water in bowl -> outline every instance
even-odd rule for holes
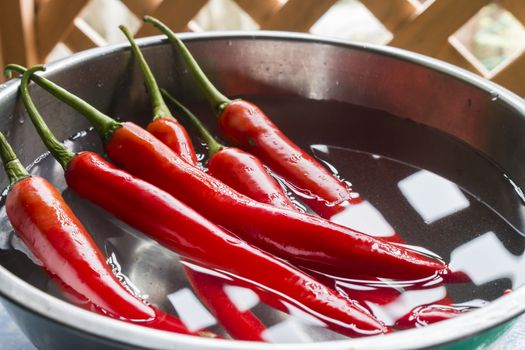
[[[366,308],[387,324],[401,326],[398,320],[419,306],[438,304],[464,311],[479,307],[503,295],[506,290],[520,287],[525,277],[524,239],[522,235],[523,203],[520,189],[501,168],[462,142],[439,131],[387,113],[343,103],[284,97],[257,96],[247,98],[261,106],[290,138],[309,151],[343,180],[364,200],[332,218],[335,222],[387,239],[401,239],[404,243],[440,256],[455,269],[466,273],[473,282],[444,285],[438,278],[421,281],[395,281],[370,277],[341,278],[307,271],[343,295],[360,300]],[[187,262],[181,262],[178,255],[160,246],[140,233],[76,195],[66,186],[60,166],[46,153],[30,166],[31,173],[45,177],[57,187],[108,257],[108,262],[121,281],[137,295],[179,317],[193,330],[204,328],[228,337],[218,318],[202,303],[186,277],[185,269],[193,269],[195,274],[214,280],[231,304],[242,312],[252,312],[266,328],[262,335],[268,342],[307,342],[345,338],[327,329],[316,319],[287,303],[279,311],[267,305],[269,298],[275,298],[262,289],[238,280],[229,275]],[[0,263],[31,284],[60,298],[64,298],[59,289],[37,265],[31,255],[13,232],[2,208],[0,243]],[[88,150],[103,152],[98,136],[90,129],[73,135],[66,143],[74,151]],[[190,108],[214,130],[213,118],[206,105],[192,104]],[[307,211],[307,207],[301,200],[303,193],[276,176],[300,207]],[[201,160],[207,151],[195,140]],[[414,326],[424,326],[424,322],[416,322]]]

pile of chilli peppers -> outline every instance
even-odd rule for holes
[[[62,167],[67,184],[77,195],[86,199],[180,255],[186,277],[199,298],[233,339],[265,341],[266,325],[251,310],[239,310],[224,291],[224,281],[190,267],[199,266],[220,271],[231,278],[238,286],[252,289],[264,304],[288,314],[291,305],[316,319],[328,329],[352,337],[387,334],[393,330],[425,325],[464,313],[446,296],[436,304],[420,305],[396,321],[395,325],[386,325],[375,317],[368,304],[386,305],[396,299],[402,292],[392,287],[364,292],[335,288],[334,278],[365,278],[372,281],[440,279],[447,282],[465,282],[467,277],[452,272],[442,260],[404,246],[398,234],[385,240],[331,222],[330,217],[363,200],[351,192],[349,186],[294,143],[256,105],[240,99],[230,100],[212,85],[180,39],[160,21],[146,15],[144,21],[156,27],[168,37],[217,115],[217,126],[222,135],[233,147],[220,143],[190,110],[158,85],[146,61],[127,28],[120,26],[143,75],[153,108],[151,120],[145,129],[133,123],[116,121],[36,72],[45,69],[42,65],[26,68],[11,63],[4,70],[21,74],[20,95],[31,119],[43,142]],[[103,315],[135,324],[177,333],[213,337],[219,337],[206,329],[191,332],[181,320],[160,310],[134,295],[116,278],[93,239],[55,188],[42,177],[28,175],[4,136],[0,132],[0,153],[10,184],[5,206],[11,224],[33,255],[41,261],[44,269],[72,303]],[[101,138],[109,162],[94,152],[72,153],[53,135],[31,99],[28,87],[30,79],[87,118]],[[307,194],[305,202],[316,215],[307,214],[291,200],[272,174],[276,174]],[[207,147],[209,153],[205,164],[200,164],[188,133],[167,106],[166,100],[180,120],[189,125]]]

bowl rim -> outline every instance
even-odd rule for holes
[[[521,287],[509,294],[501,297],[484,307],[456,318],[421,328],[392,333],[387,335],[354,339],[308,343],[261,343],[232,340],[212,339],[176,334],[125,323],[90,312],[58,299],[34,287],[0,266],[0,296],[21,307],[40,316],[89,335],[131,346],[158,349],[171,349],[177,346],[183,346],[187,349],[252,349],[256,350],[295,349],[299,346],[306,350],[322,349],[328,347],[332,349],[406,349],[432,347],[449,343],[477,335],[512,319],[525,312],[525,287]],[[201,33],[183,33],[179,35],[185,42],[220,40],[270,40],[300,42],[315,44],[323,44],[388,56],[429,68],[470,84],[498,98],[525,118],[525,102],[520,97],[500,86],[463,69],[427,56],[388,46],[351,42],[344,40],[299,33],[265,31],[220,31]],[[46,75],[85,61],[127,50],[130,45],[124,43],[83,51],[49,64]],[[17,90],[20,79],[14,79],[0,86],[0,103]],[[168,41],[161,36],[137,39],[139,46],[144,47],[164,44]]]

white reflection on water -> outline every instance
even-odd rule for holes
[[[294,319],[298,322],[302,324],[316,326],[326,327],[326,324],[322,321],[310,314],[284,301],[281,301],[288,310],[289,317]]]
[[[441,300],[446,297],[447,293],[445,286],[443,286],[421,290],[406,291],[393,301],[384,305],[380,305],[373,303],[367,303],[374,315],[386,324],[392,325],[399,319],[408,313],[417,306],[431,304]]]
[[[392,236],[396,233],[394,230],[379,211],[369,202],[365,200],[361,203],[349,205],[341,212],[333,216],[330,220],[336,223],[353,229],[358,231],[365,232],[370,235],[378,237],[387,237]]]
[[[39,266],[43,266],[43,263],[30,251],[26,245],[19,236],[15,233],[6,213],[5,204],[0,210],[0,250],[7,250],[12,248],[21,252],[26,255],[29,259]]]
[[[519,256],[515,256],[509,252],[498,238],[494,232],[489,231],[458,247],[451,252],[451,260],[450,267],[456,271],[462,271],[466,273],[476,285],[484,284],[500,278],[507,278],[511,279],[513,288],[523,285],[525,281],[525,255]]]
[[[239,311],[243,312],[247,311],[256,306],[259,302],[259,298],[257,294],[253,291],[247,288],[228,285],[223,286],[224,291],[228,297],[236,307]]]
[[[285,320],[265,329],[262,334],[263,339],[269,342],[278,343],[308,343],[313,341],[312,337],[309,334],[307,329],[303,327],[303,324],[296,319],[292,318],[289,318]]]
[[[196,331],[213,325],[217,323],[216,319],[213,316],[203,305],[192,291],[188,288],[183,288],[167,296],[170,301],[177,312],[178,316],[190,331]]]
[[[0,210],[0,250],[6,250],[10,248],[10,243],[11,235],[13,234],[13,230],[6,213],[5,206],[1,206],[3,207]]]
[[[428,224],[453,214],[470,206],[470,204],[457,185],[431,172],[425,170],[421,170],[413,174],[398,182],[398,186],[401,192],[410,204],[424,220]]]

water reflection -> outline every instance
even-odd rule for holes
[[[305,343],[312,342],[313,340],[309,333],[298,320],[293,318],[290,318],[267,328],[262,334],[264,339],[269,342],[278,343]]]
[[[113,273],[121,283],[125,286],[128,291],[140,299],[147,300],[149,296],[147,295],[142,295],[139,288],[135,286],[129,277],[122,272],[122,268],[120,263],[117,258],[116,254],[113,251],[106,260],[107,264],[110,266]]]
[[[178,289],[176,292],[167,295],[168,298],[177,312],[178,315],[181,320],[187,327],[191,331],[195,331],[215,325],[217,322],[215,318],[204,306],[193,292],[188,288]]]
[[[287,313],[291,316],[290,317],[296,320],[302,324],[315,326],[326,327],[325,323],[312,315],[284,301],[282,302],[288,311]]]
[[[226,294],[230,300],[240,312],[248,311],[254,307],[259,303],[259,298],[257,294],[251,290],[247,288],[229,285],[224,285],[223,289]]]
[[[414,209],[423,219],[425,223],[429,224],[453,214],[470,206],[470,204],[457,185],[431,172],[425,170],[421,170],[398,182],[398,186],[400,191]]]
[[[508,251],[494,232],[489,231],[458,247],[451,252],[451,260],[450,265],[453,270],[461,271],[467,274],[476,285],[481,285],[502,278],[507,278],[511,280],[513,288],[519,287],[525,283],[525,255],[515,256]]]
[[[436,251],[447,260],[450,254],[452,267],[469,275],[474,284],[444,286],[440,280],[419,281],[355,280],[340,280],[332,284],[341,294],[356,299],[362,296],[363,304],[387,324],[392,324],[419,305],[454,303],[454,306],[479,307],[503,293],[502,284],[489,283],[499,279],[510,279],[514,288],[525,282],[525,259],[510,252],[523,238],[516,239],[514,231],[475,197],[461,191],[455,184],[437,175],[388,158],[324,145],[316,145],[311,148],[334,173],[350,180],[365,200],[350,206],[333,218],[336,222],[377,236],[392,237],[396,231],[409,243],[424,246]],[[217,325],[217,320],[198,298],[198,293],[191,289],[176,256],[104,212],[71,195],[65,198],[111,258],[110,263],[124,282],[131,280],[137,287],[132,288],[135,294],[147,293],[151,302],[171,312],[172,305],[184,323],[192,330],[213,327],[213,331],[227,337]],[[324,328],[323,322],[286,301],[280,301],[284,308],[277,310],[264,303],[268,300],[258,294],[263,287],[256,286],[253,290],[236,285],[235,279],[223,273],[183,262],[188,267],[218,280],[225,295],[240,312],[253,312],[266,328],[262,336],[270,342],[305,342],[336,339],[343,337]],[[50,177],[48,172],[58,174],[53,177],[59,188],[65,188],[62,171],[52,157],[44,157],[32,171]],[[0,211],[0,249],[16,247],[25,250],[16,236],[11,240],[11,226],[6,224],[5,213]],[[27,280],[45,290],[50,291],[48,286],[24,272]],[[480,231],[484,234],[473,239]]]
[[[362,202],[348,206],[341,212],[333,216],[330,220],[334,222],[361,232],[365,232],[370,235],[378,237],[389,237],[395,235],[395,232],[391,225],[388,223],[384,217],[370,202],[363,200]]]
[[[393,325],[398,320],[402,317],[407,314],[413,309],[418,306],[431,304],[439,301],[445,298],[447,294],[446,289],[444,286],[434,288],[430,288],[422,290],[414,290],[406,291],[393,301],[387,304],[382,305],[373,303],[366,303],[371,308],[373,313],[384,322],[389,325]]]
[[[10,243],[11,237],[14,233],[11,225],[8,218],[7,218],[5,206],[2,206],[0,210],[0,250],[6,250],[10,248]],[[2,201],[6,199],[4,195],[3,197],[1,197]]]

